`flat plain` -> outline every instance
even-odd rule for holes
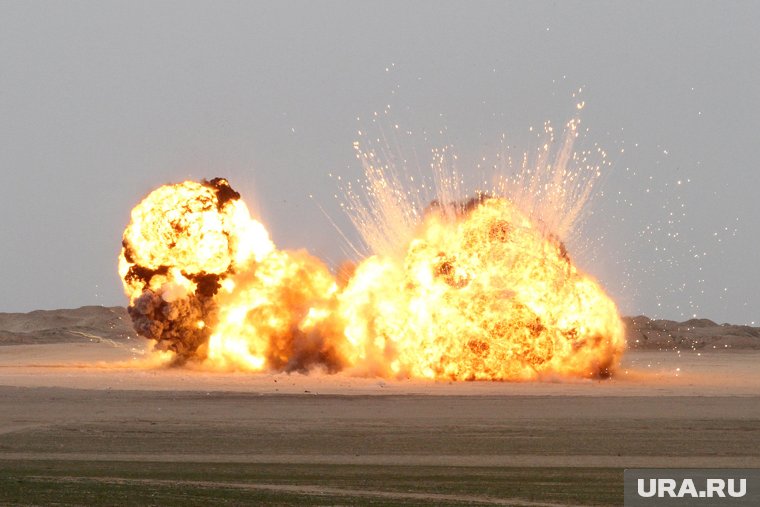
[[[220,372],[154,367],[146,360],[146,343],[138,339],[107,339],[86,335],[68,343],[18,343],[0,347],[0,505],[618,505],[622,504],[622,474],[625,467],[760,467],[760,352],[754,350],[631,351],[613,378],[605,381],[547,379],[529,383],[479,382],[456,383],[358,378],[350,375]]]

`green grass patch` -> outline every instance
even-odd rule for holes
[[[537,468],[398,466],[178,463],[93,461],[56,461],[27,460],[23,461],[0,461],[0,504],[29,505],[237,505],[245,504],[274,505],[477,505],[488,499],[516,499],[563,504],[596,505],[618,505],[622,503],[623,489],[622,470],[606,468]],[[423,495],[454,495],[453,500],[437,497],[426,499]],[[272,485],[283,490],[260,489]]]

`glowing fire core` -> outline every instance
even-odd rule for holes
[[[129,300],[129,311],[138,334],[155,341],[155,349],[171,355],[173,363],[194,362],[211,369],[307,371],[313,368],[371,376],[469,380],[527,380],[544,376],[607,377],[614,370],[625,347],[622,325],[615,305],[595,281],[574,267],[563,243],[509,199],[481,194],[466,202],[432,203],[421,215],[409,238],[400,238],[395,253],[378,252],[334,275],[323,262],[303,251],[277,250],[264,226],[251,217],[247,207],[225,179],[197,182],[189,181],[157,188],[133,209],[124,236],[118,268]]]

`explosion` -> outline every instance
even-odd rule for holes
[[[157,188],[132,210],[131,221],[124,233],[119,265],[125,290],[130,299],[128,310],[137,333],[156,342],[156,349],[174,353],[177,363],[195,359],[216,367],[239,367],[256,371],[265,367],[302,371],[315,362],[335,370],[340,362],[330,346],[322,341],[319,327],[327,320],[337,287],[328,269],[318,260],[303,252],[276,251],[264,226],[252,218],[245,204],[224,178],[217,178],[200,183],[189,181]]]
[[[545,371],[583,377],[606,376],[616,361],[622,347],[622,332],[615,305],[596,284],[573,266],[562,244],[555,239],[546,236],[508,200],[483,196],[457,208],[457,215],[453,220],[436,208],[427,213],[420,234],[409,245],[401,263],[375,256],[361,264],[340,297],[340,309],[349,345],[347,355],[351,364],[371,364],[373,374],[466,380],[481,379],[530,379]]]
[[[350,192],[352,216],[374,253],[334,275],[323,262],[304,251],[277,250],[263,225],[251,217],[247,207],[225,179],[167,185],[152,192],[133,209],[125,234],[118,267],[130,302],[128,310],[138,334],[155,341],[155,349],[170,353],[176,363],[192,362],[211,369],[306,371],[315,368],[371,376],[467,380],[527,380],[553,374],[586,378],[610,376],[624,349],[623,328],[615,305],[596,282],[573,264],[563,242],[549,227],[563,222],[536,218],[535,205],[542,190],[549,205],[557,209],[556,189],[547,183],[535,188],[534,208],[526,208],[518,197],[498,190],[509,183],[501,180],[493,195],[482,193],[467,201],[447,199],[452,183],[439,179],[437,199],[424,208],[409,199],[398,179],[372,162],[373,156],[360,153],[369,183],[366,203]],[[578,210],[574,201],[569,210],[558,207],[565,215]],[[568,158],[567,142],[557,156]],[[552,177],[557,185],[568,179]]]

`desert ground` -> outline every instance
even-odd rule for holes
[[[147,342],[133,335],[123,308],[86,307],[76,310],[0,315],[0,504],[17,505],[504,505],[621,505],[624,467],[760,467],[760,333],[753,327],[719,325],[703,319],[681,323],[628,318],[630,349],[612,380],[553,380],[525,383],[487,382],[452,383],[354,377],[350,375],[220,372],[150,366]]]

